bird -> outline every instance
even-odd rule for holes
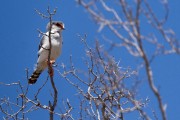
[[[31,84],[35,84],[38,78],[43,71],[48,67],[48,63],[54,64],[56,59],[60,56],[62,49],[62,32],[65,28],[64,23],[60,21],[52,21],[48,23],[46,27],[47,31],[48,32],[44,33],[40,42],[39,47],[37,63],[34,71],[30,77],[29,76],[28,83]],[[48,59],[50,48],[49,33],[51,33],[51,51],[49,63],[48,60]],[[50,70],[50,75],[53,75],[52,71]],[[50,69],[51,67],[52,67],[51,65]]]

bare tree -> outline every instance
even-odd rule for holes
[[[167,0],[162,0],[158,7],[164,7],[165,12],[164,13],[164,18],[162,19],[157,17],[151,6],[147,0],[143,0],[127,1],[126,0],[112,1],[110,2],[102,0],[88,0],[90,1],[82,0],[77,0],[78,4],[84,7],[91,16],[96,23],[99,24],[99,32],[103,31],[103,29],[109,29],[119,40],[118,44],[112,40],[107,40],[107,35],[105,38],[111,45],[111,47],[125,47],[130,55],[131,55],[142,60],[142,62],[139,66],[144,67],[146,72],[148,83],[151,90],[154,94],[158,102],[159,107],[161,114],[163,120],[166,120],[166,108],[162,100],[160,93],[155,85],[153,76],[153,72],[151,68],[151,63],[155,57],[161,54],[165,55],[175,53],[179,54],[180,50],[178,41],[175,36],[173,30],[164,28],[164,25],[168,17],[169,10],[168,8],[168,4]],[[148,52],[147,48],[148,49],[147,45],[154,48],[152,53]],[[150,27],[152,31],[146,34],[143,30]],[[163,40],[159,38],[160,34],[162,36]]]
[[[62,74],[58,69],[60,75],[65,79],[73,86],[77,89],[79,94],[80,100],[80,119],[89,119],[108,120],[113,119],[111,120],[119,119],[124,120],[124,114],[133,112],[138,111],[139,113],[137,116],[143,119],[150,120],[150,118],[143,109],[145,107],[149,100],[148,98],[143,100],[136,99],[135,94],[136,96],[136,88],[138,83],[133,78],[132,85],[127,87],[125,83],[136,75],[136,72],[128,68],[123,68],[119,66],[119,62],[116,62],[114,58],[107,53],[99,43],[97,40],[96,43],[95,48],[91,48],[87,43],[86,38],[86,34],[84,37],[80,36],[80,40],[81,39],[85,46],[87,56],[85,59],[85,63],[87,67],[87,71],[83,71],[75,67],[70,57],[71,68],[67,69],[64,65]],[[73,80],[74,77],[77,81]]]

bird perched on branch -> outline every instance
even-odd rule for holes
[[[47,32],[43,34],[42,38],[40,42],[38,54],[38,58],[36,67],[33,73],[29,79],[28,82],[30,84],[35,84],[39,76],[48,66],[53,64],[54,63],[55,63],[56,58],[61,54],[62,44],[62,35],[61,33],[65,28],[63,23],[59,21],[53,21],[50,23],[48,23],[46,28],[47,30]],[[53,75],[53,72],[50,71],[49,75]],[[50,53],[50,58],[48,62],[48,59]],[[50,36],[49,34],[50,32]],[[51,46],[51,50],[50,48]]]

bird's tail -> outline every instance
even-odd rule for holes
[[[28,83],[31,84],[35,84],[42,71],[37,70],[36,69],[28,80]]]

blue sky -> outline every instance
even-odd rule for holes
[[[1,41],[0,46],[1,56],[0,54],[1,77],[0,82],[9,83],[19,81],[26,82],[26,78],[25,69],[29,67],[29,72],[32,73],[35,64],[37,59],[37,52],[38,46],[40,39],[38,35],[37,29],[39,28],[41,31],[45,31],[45,27],[48,21],[46,19],[42,19],[34,10],[35,9],[45,13],[48,6],[53,9],[57,7],[57,13],[55,17],[54,15],[54,20],[60,20],[64,22],[66,29],[63,33],[63,37],[64,41],[62,54],[60,58],[58,58],[57,63],[61,64],[62,63],[69,64],[69,57],[72,53],[73,61],[79,68],[83,68],[82,59],[84,53],[83,50],[83,46],[80,41],[77,35],[78,34],[82,35],[87,34],[88,38],[87,39],[89,44],[93,45],[95,38],[99,36],[96,30],[98,28],[97,24],[93,23],[92,19],[82,7],[77,5],[74,1],[61,0],[57,1],[44,0],[44,1],[31,0],[31,1],[20,0],[16,1],[9,0],[5,0],[1,1],[0,8],[0,31]],[[176,55],[170,55],[166,56],[161,56],[155,59],[155,60],[152,64],[152,68],[154,72],[154,77],[156,85],[159,86],[162,97],[164,103],[167,103],[167,115],[170,120],[180,119],[180,114],[177,114],[179,107],[180,96],[178,93],[180,90],[179,83],[180,85],[180,73],[179,75],[180,67],[180,56]],[[180,38],[179,32],[180,30],[180,15],[178,14],[180,10],[179,6],[180,2],[177,0],[169,0],[169,4],[170,10],[169,18],[166,25],[174,30],[178,38]],[[76,93],[74,88],[62,79],[56,73],[55,78],[59,81],[57,81],[60,98],[58,99],[66,100],[67,97],[71,101],[74,97]],[[15,99],[15,91],[16,87],[12,88],[7,87],[0,85],[0,97],[8,96],[12,99]],[[117,59],[121,59],[123,66],[131,66],[131,60],[128,60],[129,55],[125,56],[121,51]],[[44,72],[41,76],[37,84],[33,86],[31,86],[30,90],[35,91],[41,85],[41,81],[47,76],[47,72]],[[153,97],[152,93],[148,90],[147,85],[141,89],[145,92],[139,94],[144,98],[149,97]],[[153,98],[149,104],[153,106],[150,108],[157,108],[154,104],[157,101]],[[31,116],[29,117],[35,120],[39,118],[45,118],[49,115],[42,115],[35,118]],[[49,90],[48,87],[44,91],[40,97],[43,99],[46,94]],[[0,113],[0,118],[2,118],[2,113]],[[71,103],[75,104],[76,100]],[[158,8],[154,8],[155,10]]]

